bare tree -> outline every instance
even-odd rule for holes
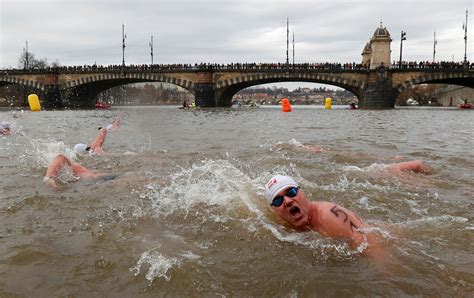
[[[47,58],[37,59],[35,58],[35,54],[27,51],[24,49],[18,60],[18,66],[19,68],[28,69],[44,69],[48,67],[49,65]],[[59,61],[58,63],[57,59],[55,63],[59,64]]]

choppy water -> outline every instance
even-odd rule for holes
[[[99,111],[47,111],[21,114],[13,119],[11,110],[0,112],[1,119],[12,122],[14,135],[0,138],[0,296],[108,296],[112,297],[199,296],[368,296],[377,295],[470,296],[474,290],[474,215],[473,211],[474,183],[474,112],[451,109],[403,109],[380,111],[325,110],[312,107],[296,107],[292,113],[281,113],[278,108],[253,108],[185,111],[172,107],[133,107]],[[330,200],[351,209],[378,231],[389,251],[390,261],[380,266],[360,256],[336,240],[324,238],[315,233],[297,233],[284,226],[263,199],[263,184],[276,172],[293,175],[312,200]],[[93,181],[73,181],[71,174],[63,173],[61,186],[57,191],[46,188],[42,181],[48,162],[58,153],[64,153],[87,167],[101,171],[122,174],[116,180],[100,183]],[[71,148],[76,142],[91,142],[99,127],[111,122],[117,113],[121,116],[122,127],[119,131],[110,133],[103,147],[111,153],[106,156],[76,156]],[[396,155],[403,160],[422,159],[435,169],[432,175],[415,174],[393,177],[383,171],[383,165],[391,162]],[[318,145],[328,149],[318,153],[304,151],[304,145]]]

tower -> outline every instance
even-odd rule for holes
[[[384,66],[389,67],[391,64],[391,47],[390,49],[392,38],[391,40],[390,34],[387,29],[383,26],[381,21],[379,26],[375,31],[370,41],[371,54],[370,57],[370,69],[374,69],[383,64]]]
[[[362,64],[364,67],[368,67],[370,66],[370,62],[372,51],[370,43],[368,42],[364,48],[362,54]]]

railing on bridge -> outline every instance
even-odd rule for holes
[[[296,71],[300,72],[309,71],[334,72],[348,72],[353,71],[358,72],[362,71],[366,72],[370,70],[365,65],[354,63],[302,63],[296,64],[274,63],[241,63],[219,64],[214,63],[188,64],[156,64],[150,65],[146,64],[140,65],[128,65],[124,67],[121,65],[110,65],[106,66],[100,65],[91,65],[69,66],[49,67],[45,69],[10,69],[0,70],[0,75],[15,74],[26,74],[43,73],[47,72],[52,73],[83,73],[106,72],[165,72],[174,71],[185,72],[208,71],[231,71],[264,72],[268,71],[273,72],[291,72]],[[474,63],[452,62],[440,62],[416,61],[414,62],[402,62],[401,68],[398,63],[390,64],[390,69],[399,71],[410,70],[453,70],[474,69]]]

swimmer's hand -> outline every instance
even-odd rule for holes
[[[50,178],[52,177],[45,176],[43,179],[44,183],[45,182],[48,187],[54,188],[56,189],[58,187],[54,179]]]

